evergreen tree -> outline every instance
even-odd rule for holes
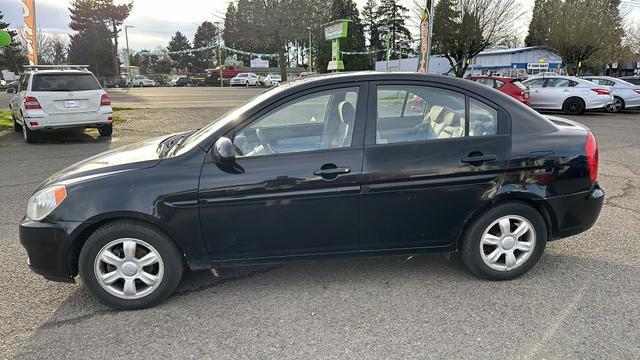
[[[525,39],[525,46],[531,46],[548,45],[552,22],[555,15],[554,10],[553,0],[535,0],[535,3],[533,11],[532,19],[529,25],[528,34]]]
[[[80,34],[90,28],[94,28],[97,23],[103,24],[109,32],[108,37],[111,43],[110,50],[111,62],[113,65],[113,74],[119,74],[118,41],[121,26],[132,10],[133,3],[115,5],[113,0],[74,0],[69,8],[71,20],[69,27]]]
[[[218,45],[219,41],[219,29],[212,23],[208,21],[204,21],[198,28],[195,34],[193,44],[193,49]],[[217,53],[215,49],[196,52],[193,55],[193,72],[203,73],[207,69],[212,67],[217,61],[216,57]]]
[[[5,17],[0,10],[0,31],[7,31],[13,40],[9,46],[0,48],[0,68],[5,68],[19,74],[22,70],[22,66],[28,64],[28,60],[25,53],[21,50],[20,45],[17,41],[17,33],[14,31],[8,31],[7,29],[9,24],[1,20]]]
[[[167,50],[170,52],[192,49],[189,40],[179,31],[177,31],[170,41]],[[178,54],[173,54],[169,55],[174,64],[177,69],[186,70],[188,71],[191,67],[193,59],[192,54],[188,53],[180,53]]]
[[[408,8],[400,4],[399,0],[382,0],[378,9],[380,33],[385,42],[386,49],[386,38],[389,37],[390,47],[392,51],[391,58],[396,60],[401,50],[404,58],[411,50],[411,45],[409,41],[411,40],[411,34],[405,25],[405,19],[407,18]]]
[[[69,59],[72,64],[86,64],[90,66],[90,69],[97,77],[110,75],[114,75],[114,66],[113,59],[111,55],[113,45],[110,38],[110,30],[102,23],[87,24],[80,32],[70,35]]]
[[[378,10],[378,5],[377,0],[367,0],[362,12],[363,22],[364,29],[368,36],[369,49],[372,51],[380,50],[384,48],[380,37]],[[382,52],[378,52],[371,55],[371,62],[373,67],[376,60],[382,60]]]

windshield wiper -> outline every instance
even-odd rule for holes
[[[158,146],[157,151],[160,158],[166,157],[171,151],[173,149],[177,150],[184,142],[189,136],[195,132],[195,130],[186,132],[179,133],[169,137],[161,142]]]

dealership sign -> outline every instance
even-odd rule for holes
[[[269,66],[269,62],[268,60],[260,59],[252,59],[251,61],[250,59],[250,64],[251,68],[268,68]]]
[[[325,36],[326,40],[330,40],[332,43],[332,55],[327,67],[327,71],[337,71],[344,70],[344,64],[341,57],[340,44],[340,39],[348,37],[348,26],[351,20],[345,19],[339,19],[325,25]]]
[[[527,65],[527,69],[530,70],[548,70],[549,68],[549,63],[528,63]]]

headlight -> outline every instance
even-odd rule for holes
[[[46,188],[36,193],[29,199],[27,209],[27,217],[33,221],[39,221],[43,219],[47,216],[61,204],[67,196],[66,188],[63,186],[55,186]]]

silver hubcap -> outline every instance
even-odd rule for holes
[[[514,215],[507,215],[493,222],[483,233],[480,243],[480,252],[482,259],[486,265],[495,270],[500,271],[510,271],[517,268],[527,261],[533,252],[535,247],[535,231],[531,223],[526,219],[522,217]]]
[[[99,251],[94,262],[94,271],[99,284],[109,293],[119,298],[126,299],[137,299],[149,295],[158,287],[162,280],[164,272],[164,266],[160,254],[150,245],[142,240],[131,238],[122,238],[110,242]]]

